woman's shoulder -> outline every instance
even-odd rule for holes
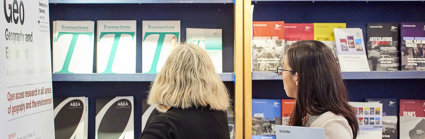
[[[334,114],[333,112],[327,111],[329,112],[326,112],[318,116],[317,118],[314,122],[313,121],[311,125],[322,126],[327,125],[325,124],[337,122],[340,123],[340,122],[345,123],[348,125],[348,122],[346,118],[340,115]]]
[[[313,127],[324,128],[325,132],[325,135],[327,139],[346,138],[352,139],[353,137],[352,129],[351,128],[346,118],[340,115],[335,114],[331,112],[326,112],[320,115],[319,115],[315,121],[311,123],[310,127]]]

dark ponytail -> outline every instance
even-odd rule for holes
[[[330,48],[321,42],[317,41],[299,41],[288,47],[286,52],[289,66],[298,73],[298,93],[295,108],[288,123],[293,126],[305,126],[307,119],[307,115],[320,115],[328,111],[332,112],[335,114],[340,115],[346,118],[352,130],[354,139],[356,138],[358,129],[358,122],[353,108],[348,103],[348,99],[346,89],[342,79],[341,73],[335,57],[334,56]]]

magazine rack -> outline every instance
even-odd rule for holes
[[[141,74],[142,68],[141,44],[142,28],[142,20],[181,20],[181,40],[185,41],[186,33],[186,28],[221,28],[223,32],[222,34],[223,48],[223,72],[220,76],[228,89],[234,104],[235,126],[235,134],[236,138],[242,138],[243,132],[243,98],[242,73],[243,63],[234,61],[242,61],[242,26],[242,2],[235,2],[232,0],[219,0],[215,1],[201,0],[128,0],[124,1],[120,0],[50,0],[50,21],[59,20],[137,20],[137,37],[136,72],[135,74],[99,74],[93,71],[93,74],[53,74],[53,79],[54,97],[62,97],[85,96],[89,97],[89,119],[88,130],[89,138],[95,138],[95,123],[96,107],[95,98],[122,96],[133,96],[135,109],[134,122],[134,128],[135,138],[140,137],[142,97],[146,96],[149,90],[151,83],[155,78],[156,74]],[[94,57],[94,69],[97,61]]]
[[[366,23],[387,22],[393,23],[408,22],[421,22],[425,21],[425,17],[421,13],[425,13],[425,3],[421,0],[392,0],[388,1],[378,0],[300,0],[296,1],[292,0],[244,0],[244,75],[244,137],[248,138],[252,136],[251,125],[252,99],[281,99],[288,98],[283,88],[282,78],[275,73],[271,72],[251,72],[251,25],[252,21],[285,21],[285,23],[325,23],[340,22],[347,23],[347,28],[361,28],[366,38]],[[394,72],[341,72],[347,88],[350,101],[364,101],[365,98],[385,98],[408,99],[425,99],[424,91],[425,89],[425,71],[398,71]],[[251,6],[254,5],[253,12]]]

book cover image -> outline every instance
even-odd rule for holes
[[[378,139],[382,138],[382,117],[383,107],[382,103],[374,102],[349,102],[350,105],[355,108],[357,119],[358,117],[359,130],[358,134],[357,139]]]
[[[284,27],[285,46],[289,46],[293,44],[294,42],[304,40],[314,40],[314,27],[313,23],[286,23],[285,22]]]
[[[359,28],[335,28],[334,30],[335,36],[336,44],[337,51],[337,55],[341,69],[341,71],[370,71],[368,62],[367,61],[366,52],[363,39],[363,34],[361,29]]]
[[[234,139],[235,137],[235,123],[234,118],[235,120],[234,115],[234,106],[233,104],[228,108],[227,112],[227,116],[229,128],[230,139]]]
[[[284,56],[284,42],[285,44],[284,35],[284,21],[253,21],[253,29],[252,52],[252,65],[253,71],[275,71],[278,66],[282,65]]]
[[[55,138],[60,139],[88,139],[88,97],[69,97],[67,98],[54,98],[54,108]]]
[[[97,23],[97,64],[96,68],[97,73],[136,73],[136,25],[136,20],[98,20]]]
[[[374,23],[367,25],[367,51],[369,66],[372,71],[395,71],[399,70],[400,63],[399,56],[400,55],[399,50],[399,24],[383,23]]]
[[[189,43],[195,44],[205,49],[211,58],[213,62],[215,69],[217,73],[222,73],[222,29],[216,29],[196,28],[186,28],[186,42]]]
[[[159,110],[158,112],[155,107],[150,105],[147,102],[147,98],[148,100],[147,96],[143,97],[142,98],[142,112],[141,123],[142,127],[141,125],[141,130],[143,133],[143,130],[146,126],[148,120],[149,122],[149,119],[158,114],[159,114]]]
[[[64,21],[58,20],[53,22],[53,73],[93,73],[93,62],[94,40],[94,21]]]
[[[271,138],[275,139],[276,138],[275,129],[274,125],[281,125],[281,100],[279,99],[253,99],[252,102],[252,138],[254,139]]]
[[[400,103],[400,113],[399,111],[400,119],[400,139],[424,139],[425,137],[425,100],[415,100],[401,99],[399,103]]]
[[[296,99],[282,99],[282,111],[281,109],[282,113],[282,125],[289,125],[289,121],[292,113],[295,107],[296,101]]]
[[[398,100],[394,98],[387,98],[389,99],[383,98],[367,98],[366,101],[369,102],[378,102],[383,104],[383,110],[382,116],[383,114],[382,121],[382,139],[398,139],[398,115],[398,110],[399,106],[398,104]]]
[[[337,52],[336,48],[334,32],[334,28],[346,28],[346,23],[313,23],[314,27],[314,40],[320,41],[327,45],[330,49],[331,48],[333,52],[335,57],[337,57]]]
[[[424,54],[425,48],[425,22],[414,22],[410,23],[401,23],[401,49],[400,47],[401,55],[401,69],[404,70],[425,70],[425,52]]]
[[[134,102],[132,96],[118,96],[120,97],[108,98],[96,98],[96,107],[95,130],[95,139],[112,139],[110,138],[117,139],[134,139]]]
[[[160,71],[164,64],[169,54],[176,45],[176,43],[180,41],[180,20],[143,20],[142,23],[142,35],[143,33],[142,40],[142,73],[147,73],[154,74]]]

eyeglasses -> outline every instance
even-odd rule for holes
[[[278,75],[282,75],[284,71],[291,72],[291,73],[295,73],[297,71],[293,70],[288,70],[284,69],[282,65],[280,66],[278,66],[276,70],[276,72]]]

